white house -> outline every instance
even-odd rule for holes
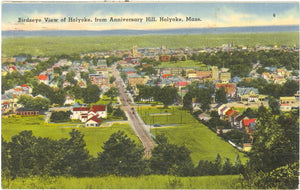
[[[71,109],[72,114],[70,116],[71,119],[80,119],[81,114],[88,114],[89,110],[89,108],[87,107],[75,107]]]
[[[64,106],[65,105],[71,105],[75,103],[75,101],[74,97],[70,95],[66,95],[65,98]]]
[[[107,116],[107,109],[106,105],[93,105],[91,109],[88,114],[88,118],[90,118],[96,115],[98,115],[98,118],[106,118]]]
[[[100,125],[101,121],[98,117],[98,115],[96,115],[92,117],[86,121],[85,126],[86,127],[98,127]]]

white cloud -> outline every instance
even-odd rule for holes
[[[21,23],[17,23],[17,17],[14,21],[2,22],[2,30],[101,30],[124,29],[146,30],[147,29],[164,29],[187,28],[205,28],[220,27],[243,26],[255,26],[278,25],[295,25],[299,24],[299,13],[297,8],[284,12],[275,17],[260,17],[254,14],[250,14],[232,10],[224,6],[221,10],[216,10],[213,18],[201,18],[203,21],[191,22],[185,22],[186,16],[181,14],[169,15],[167,16],[172,17],[182,18],[184,22],[159,22],[159,16],[165,16],[163,15],[157,15],[158,22],[145,22],[145,18],[152,15],[148,13],[142,14],[137,14],[125,13],[120,15],[117,13],[109,15],[105,15],[100,11],[92,13],[90,17],[94,22],[94,17],[101,18],[105,18],[109,19],[111,16],[119,18],[143,18],[143,23],[131,22],[120,22],[114,23],[110,22],[88,23],[81,23],[71,22],[45,23],[43,19],[47,17],[61,19],[67,16],[60,13],[47,14],[36,12],[32,13],[27,17],[34,19],[42,19],[43,23],[29,23],[25,22]]]

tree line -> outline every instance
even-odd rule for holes
[[[247,77],[252,68],[252,63],[256,63],[258,61],[264,67],[285,67],[289,70],[299,70],[299,56],[298,52],[294,52],[278,50],[272,50],[266,51],[263,50],[259,51],[241,51],[227,52],[219,51],[215,53],[203,53],[193,54],[188,58],[192,60],[198,61],[207,65],[229,68],[232,76]]]
[[[135,101],[139,101],[143,99],[146,100],[151,101],[162,102],[165,108],[172,104],[176,101],[177,94],[177,90],[175,87],[167,86],[162,87],[156,86],[141,85],[137,85],[137,87],[139,91],[139,94],[136,98],[135,96]]]
[[[152,156],[149,160],[144,158],[144,148],[139,144],[137,144],[126,135],[123,131],[119,131],[111,135],[109,139],[102,145],[103,151],[98,153],[98,157],[92,157],[86,148],[86,144],[84,140],[84,135],[77,130],[73,130],[69,133],[71,137],[54,140],[49,138],[35,137],[31,131],[23,131],[12,137],[10,143],[2,139],[2,176],[13,179],[17,177],[44,176],[69,176],[84,177],[113,175],[122,176],[134,176],[155,174],[160,175],[168,175],[189,176],[238,174],[243,171],[241,162],[237,156],[235,164],[231,164],[228,158],[224,158],[224,162],[218,154],[214,162],[201,160],[195,168],[190,157],[191,152],[183,145],[180,146],[169,143],[167,139],[164,135],[158,135],[156,139],[157,145],[152,151]]]
[[[34,175],[45,176],[74,176],[78,177],[115,175],[122,176],[134,176],[155,174],[160,175],[190,176],[242,174],[243,178],[238,185],[242,188],[254,188],[258,189],[267,188],[294,189],[298,186],[299,150],[299,121],[298,112],[288,112],[277,115],[273,115],[271,111],[262,106],[258,110],[257,122],[255,126],[256,130],[253,136],[252,148],[248,154],[248,163],[242,164],[238,156],[232,164],[228,158],[221,158],[219,154],[214,161],[200,160],[197,166],[193,165],[190,155],[191,152],[183,145],[177,145],[169,143],[168,139],[163,135],[157,135],[155,139],[157,146],[152,150],[150,159],[144,159],[144,148],[132,140],[123,132],[119,131],[111,135],[109,139],[102,146],[103,151],[98,153],[98,157],[92,157],[86,148],[86,144],[84,140],[84,135],[74,129],[70,133],[70,137],[57,140],[33,136],[32,131],[23,131],[16,135],[8,142],[2,139],[2,175],[9,178],[24,177],[28,177]]]

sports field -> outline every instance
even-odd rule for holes
[[[199,160],[208,160],[213,161],[218,153],[222,157],[228,157],[233,164],[237,155],[239,155],[241,160],[245,163],[247,159],[245,155],[234,148],[228,143],[221,138],[207,127],[200,123],[186,110],[182,110],[178,107],[171,107],[167,109],[158,106],[156,107],[141,107],[137,109],[141,117],[146,124],[152,125],[157,124],[161,125],[161,127],[151,127],[151,133],[155,136],[159,134],[165,134],[168,138],[171,143],[179,145],[184,145],[191,151],[191,155],[194,165],[198,164]],[[166,115],[159,113],[169,113]]]
[[[162,106],[150,107],[152,106],[147,107],[143,106],[145,107],[138,107],[136,108],[139,113],[139,114],[145,123],[150,125],[157,124],[161,125],[174,124],[180,124],[197,123],[198,121],[194,119],[192,115],[186,110],[182,110],[178,107],[170,107],[167,109]],[[168,113],[169,114],[164,114],[164,113]]]

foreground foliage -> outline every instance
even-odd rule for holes
[[[110,176],[104,177],[78,178],[74,177],[41,177],[21,178],[17,178],[13,180],[9,180],[5,178],[2,178],[2,188],[9,189],[54,189],[52,188],[61,189],[231,189],[236,188],[234,184],[239,183],[241,177],[237,175],[227,176],[213,176],[191,177],[160,176],[158,175],[149,175],[151,176],[127,177]]]

